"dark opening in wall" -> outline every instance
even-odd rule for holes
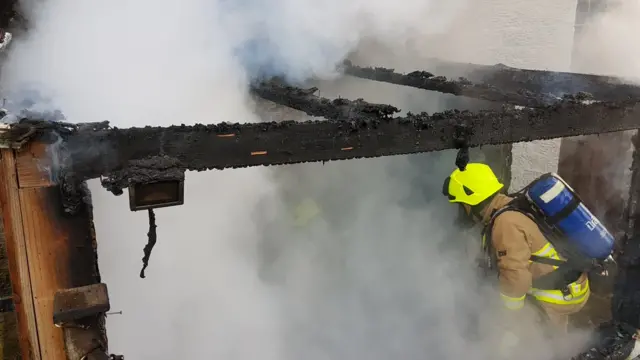
[[[613,133],[562,139],[561,145],[558,172],[578,192],[585,203],[603,223],[620,241],[624,222],[623,216],[625,204],[624,197],[627,190],[623,188],[626,166],[622,163],[628,158],[627,154],[630,144],[630,132]],[[577,0],[571,72],[591,72],[585,65],[591,62],[587,55],[582,53],[579,44],[585,43],[586,37],[594,32],[587,31],[597,17],[607,10],[612,2],[605,0]],[[611,318],[611,294],[606,292],[592,295],[585,309],[572,318],[573,325],[583,327],[598,324]]]

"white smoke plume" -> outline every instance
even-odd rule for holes
[[[637,20],[640,16],[640,1],[636,0],[626,1],[615,1],[606,1],[606,6],[600,11],[594,11],[592,15],[579,30],[579,35],[575,40],[574,63],[575,71],[588,73],[601,74],[619,77],[632,84],[640,85],[640,43],[629,40],[629,35],[640,33],[640,24]],[[599,185],[594,183],[589,190],[608,200],[602,205],[607,206],[616,202],[615,196],[627,200],[631,179],[631,167],[633,148],[631,144],[631,137],[638,131],[632,130],[623,133],[603,134],[600,142],[606,149],[592,149],[587,151],[595,152],[594,160],[589,160],[602,177],[607,183],[607,187],[604,191],[606,195],[602,196],[603,191]],[[571,153],[576,144],[567,142],[567,153]],[[618,156],[608,155],[603,159],[596,153],[616,154]]]
[[[472,264],[459,251],[470,239],[453,228],[454,211],[440,194],[442,179],[453,167],[453,152],[437,154],[267,169],[259,168],[187,174],[185,206],[158,210],[158,240],[144,281],[138,278],[147,227],[146,214],[129,212],[126,197],[114,197],[92,181],[101,272],[110,289],[112,307],[124,314],[107,318],[111,351],[133,359],[224,359],[253,360],[435,358],[442,359],[483,358],[483,342],[463,341],[471,317],[490,314],[473,294]],[[176,0],[87,2],[49,0],[30,7],[33,30],[24,38],[16,38],[2,75],[3,90],[18,94],[35,89],[74,122],[109,120],[118,127],[179,124],[259,121],[246,88],[255,76],[284,75],[293,81],[333,76],[333,66],[367,39],[397,50],[410,40],[444,31],[466,1],[382,0],[366,1],[254,0],[232,1]],[[324,83],[323,96],[365,97],[371,101],[393,103],[408,110],[437,110],[449,106],[438,95],[351,80],[332,88]],[[321,209],[319,217],[302,230],[292,225],[296,206],[311,197]],[[390,57],[378,52],[370,57]]]
[[[628,36],[632,34],[637,34],[640,30],[640,24],[637,20],[640,15],[640,1],[632,0],[630,1],[611,1],[605,10],[596,14],[587,23],[576,42],[576,49],[575,64],[580,71],[624,77],[636,83],[640,83],[640,64],[637,60],[640,56],[640,43],[629,41]]]

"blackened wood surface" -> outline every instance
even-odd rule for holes
[[[548,105],[560,99],[563,95],[583,92],[591,94],[595,99],[605,101],[623,100],[631,97],[640,98],[640,87],[623,83],[622,79],[597,75],[513,68],[502,65],[487,66],[471,64],[450,63],[438,61],[433,66],[434,73],[425,71],[415,71],[405,74],[384,67],[362,67],[346,62],[343,67],[344,73],[356,77],[456,95],[492,101],[532,107]],[[448,73],[455,73],[459,78],[448,78],[435,75],[446,69]]]
[[[118,129],[82,130],[67,138],[66,147],[71,161],[69,171],[80,179],[95,178],[127,166],[128,161],[162,155],[169,156],[179,160],[187,170],[219,169],[384,156],[434,151],[455,148],[461,126],[472,131],[467,139],[470,146],[509,143],[640,128],[640,106],[637,100],[587,105],[574,102],[563,102],[552,106],[536,109],[470,112],[449,112],[428,116],[424,114],[401,118],[391,118],[372,112],[362,111],[351,105],[326,104],[321,98],[310,96],[288,97],[287,105],[304,111],[311,115],[323,116],[328,113],[343,120],[311,122],[295,122],[157,127]],[[277,101],[283,98],[273,95],[272,100]]]

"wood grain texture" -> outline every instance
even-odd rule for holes
[[[56,291],[100,283],[96,252],[95,234],[93,228],[90,204],[83,204],[77,214],[71,215],[64,213],[60,189],[45,178],[40,161],[46,154],[44,145],[35,143],[18,155],[12,150],[3,150],[0,165],[0,199],[6,231],[8,255],[11,261],[11,280],[14,285],[21,338],[21,348],[26,360],[56,360],[79,359],[97,346],[106,347],[106,339],[103,314],[94,315],[82,320],[84,329],[56,327],[53,322],[54,300]],[[102,356],[97,351],[86,358],[92,360]],[[78,191],[89,191],[83,187]]]
[[[50,178],[49,170],[50,168],[50,164],[46,155],[46,145],[38,142],[33,142],[29,144],[22,150],[16,152],[16,171],[18,175],[18,183],[20,188],[37,187],[46,187],[54,185]]]
[[[88,316],[80,321],[84,329],[69,327],[59,328],[55,326],[53,318],[55,294],[61,290],[101,283],[97,263],[96,246],[91,213],[92,209],[89,203],[83,203],[76,214],[66,214],[62,205],[62,194],[58,186],[29,188],[20,189],[25,238],[29,255],[31,275],[37,322],[43,359],[50,360],[79,359],[98,346],[105,348],[107,343],[104,327],[104,314]],[[93,352],[86,360],[99,359],[100,352]],[[85,187],[77,191],[88,191]]]
[[[66,246],[66,235],[58,227],[48,210],[46,189],[38,188],[25,188],[20,190],[20,197],[25,241],[28,253],[33,294],[40,345],[43,359],[52,360],[67,360],[64,344],[63,330],[53,324],[54,298],[56,291],[69,286],[68,277],[68,246]]]
[[[54,323],[61,324],[72,322],[86,317],[108,312],[110,310],[110,306],[106,284],[101,283],[61,290],[56,293],[54,303]]]
[[[14,155],[12,150],[5,149],[0,152],[0,203],[2,207],[7,253],[14,293],[16,310],[18,317],[21,352],[24,358],[30,360],[42,360],[37,325],[29,266],[28,250],[23,229],[23,222]]]

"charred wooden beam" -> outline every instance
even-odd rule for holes
[[[408,114],[403,117],[392,117],[400,110],[390,105],[369,103],[363,100],[329,99],[314,95],[316,88],[302,89],[271,81],[254,86],[253,91],[261,97],[304,112],[310,115],[324,117],[330,121],[284,122],[155,127],[121,129],[109,127],[107,122],[75,125],[33,120],[25,120],[15,125],[21,134],[32,128],[40,140],[55,144],[49,151],[53,155],[48,164],[41,164],[41,168],[48,169],[50,181],[58,182],[66,178],[75,181],[103,176],[111,176],[106,182],[112,191],[127,188],[132,184],[149,183],[149,169],[166,168],[164,160],[154,166],[140,166],[140,161],[149,162],[151,158],[169,159],[173,170],[205,170],[374,157],[435,151],[460,147],[463,141],[470,147],[610,132],[640,128],[640,100],[633,99],[611,102],[594,102],[581,97],[566,96],[560,102],[538,108],[518,108],[504,105],[501,110],[469,111],[449,111],[430,115],[426,113]],[[25,177],[25,181],[42,181],[42,178]],[[139,168],[145,171],[126,171],[134,168]]]
[[[592,74],[525,69],[511,67],[503,64],[487,65],[453,62],[433,59],[428,61],[430,69],[434,72],[446,76],[463,76],[471,82],[489,84],[507,91],[516,91],[520,89],[534,93],[550,93],[560,97],[567,94],[574,94],[578,92],[585,92],[590,94],[596,99],[604,101],[614,101],[640,97],[640,87],[632,84],[630,80],[639,83],[637,79],[622,79],[618,77]]]
[[[161,155],[177,162],[176,168],[184,170],[203,170],[375,157],[452,149],[460,146],[460,133],[466,133],[467,146],[510,143],[579,135],[610,132],[640,128],[640,100],[592,103],[569,97],[555,104],[534,109],[506,106],[500,111],[490,110],[477,112],[451,111],[429,115],[425,113],[396,117],[391,116],[397,109],[389,105],[367,103],[363,100],[327,99],[313,95],[314,89],[306,90],[294,88],[271,82],[256,87],[254,91],[264,98],[305,112],[310,115],[326,117],[329,121],[232,124],[131,128],[125,129],[111,128],[106,124],[79,124],[74,132],[63,125],[61,135],[65,140],[59,147],[58,158],[52,161],[49,168],[57,167],[58,171],[52,171],[51,177],[70,176],[76,179],[95,178],[128,168],[133,162]],[[129,179],[113,186],[123,188],[133,183],[145,183],[143,173],[140,179]],[[57,131],[55,126],[39,127],[39,133],[46,134]],[[50,136],[52,142],[58,144],[59,137]]]
[[[361,67],[346,61],[341,68],[346,75],[377,81],[412,87],[449,94],[530,107],[538,107],[548,105],[560,100],[564,95],[582,92],[589,93],[596,99],[604,101],[617,101],[632,98],[640,98],[640,87],[623,83],[622,79],[597,75],[512,68],[502,65],[488,66],[439,62],[441,68],[445,68],[448,73],[458,74],[456,80],[427,71],[414,71],[406,74],[395,72],[395,70],[381,67]]]

